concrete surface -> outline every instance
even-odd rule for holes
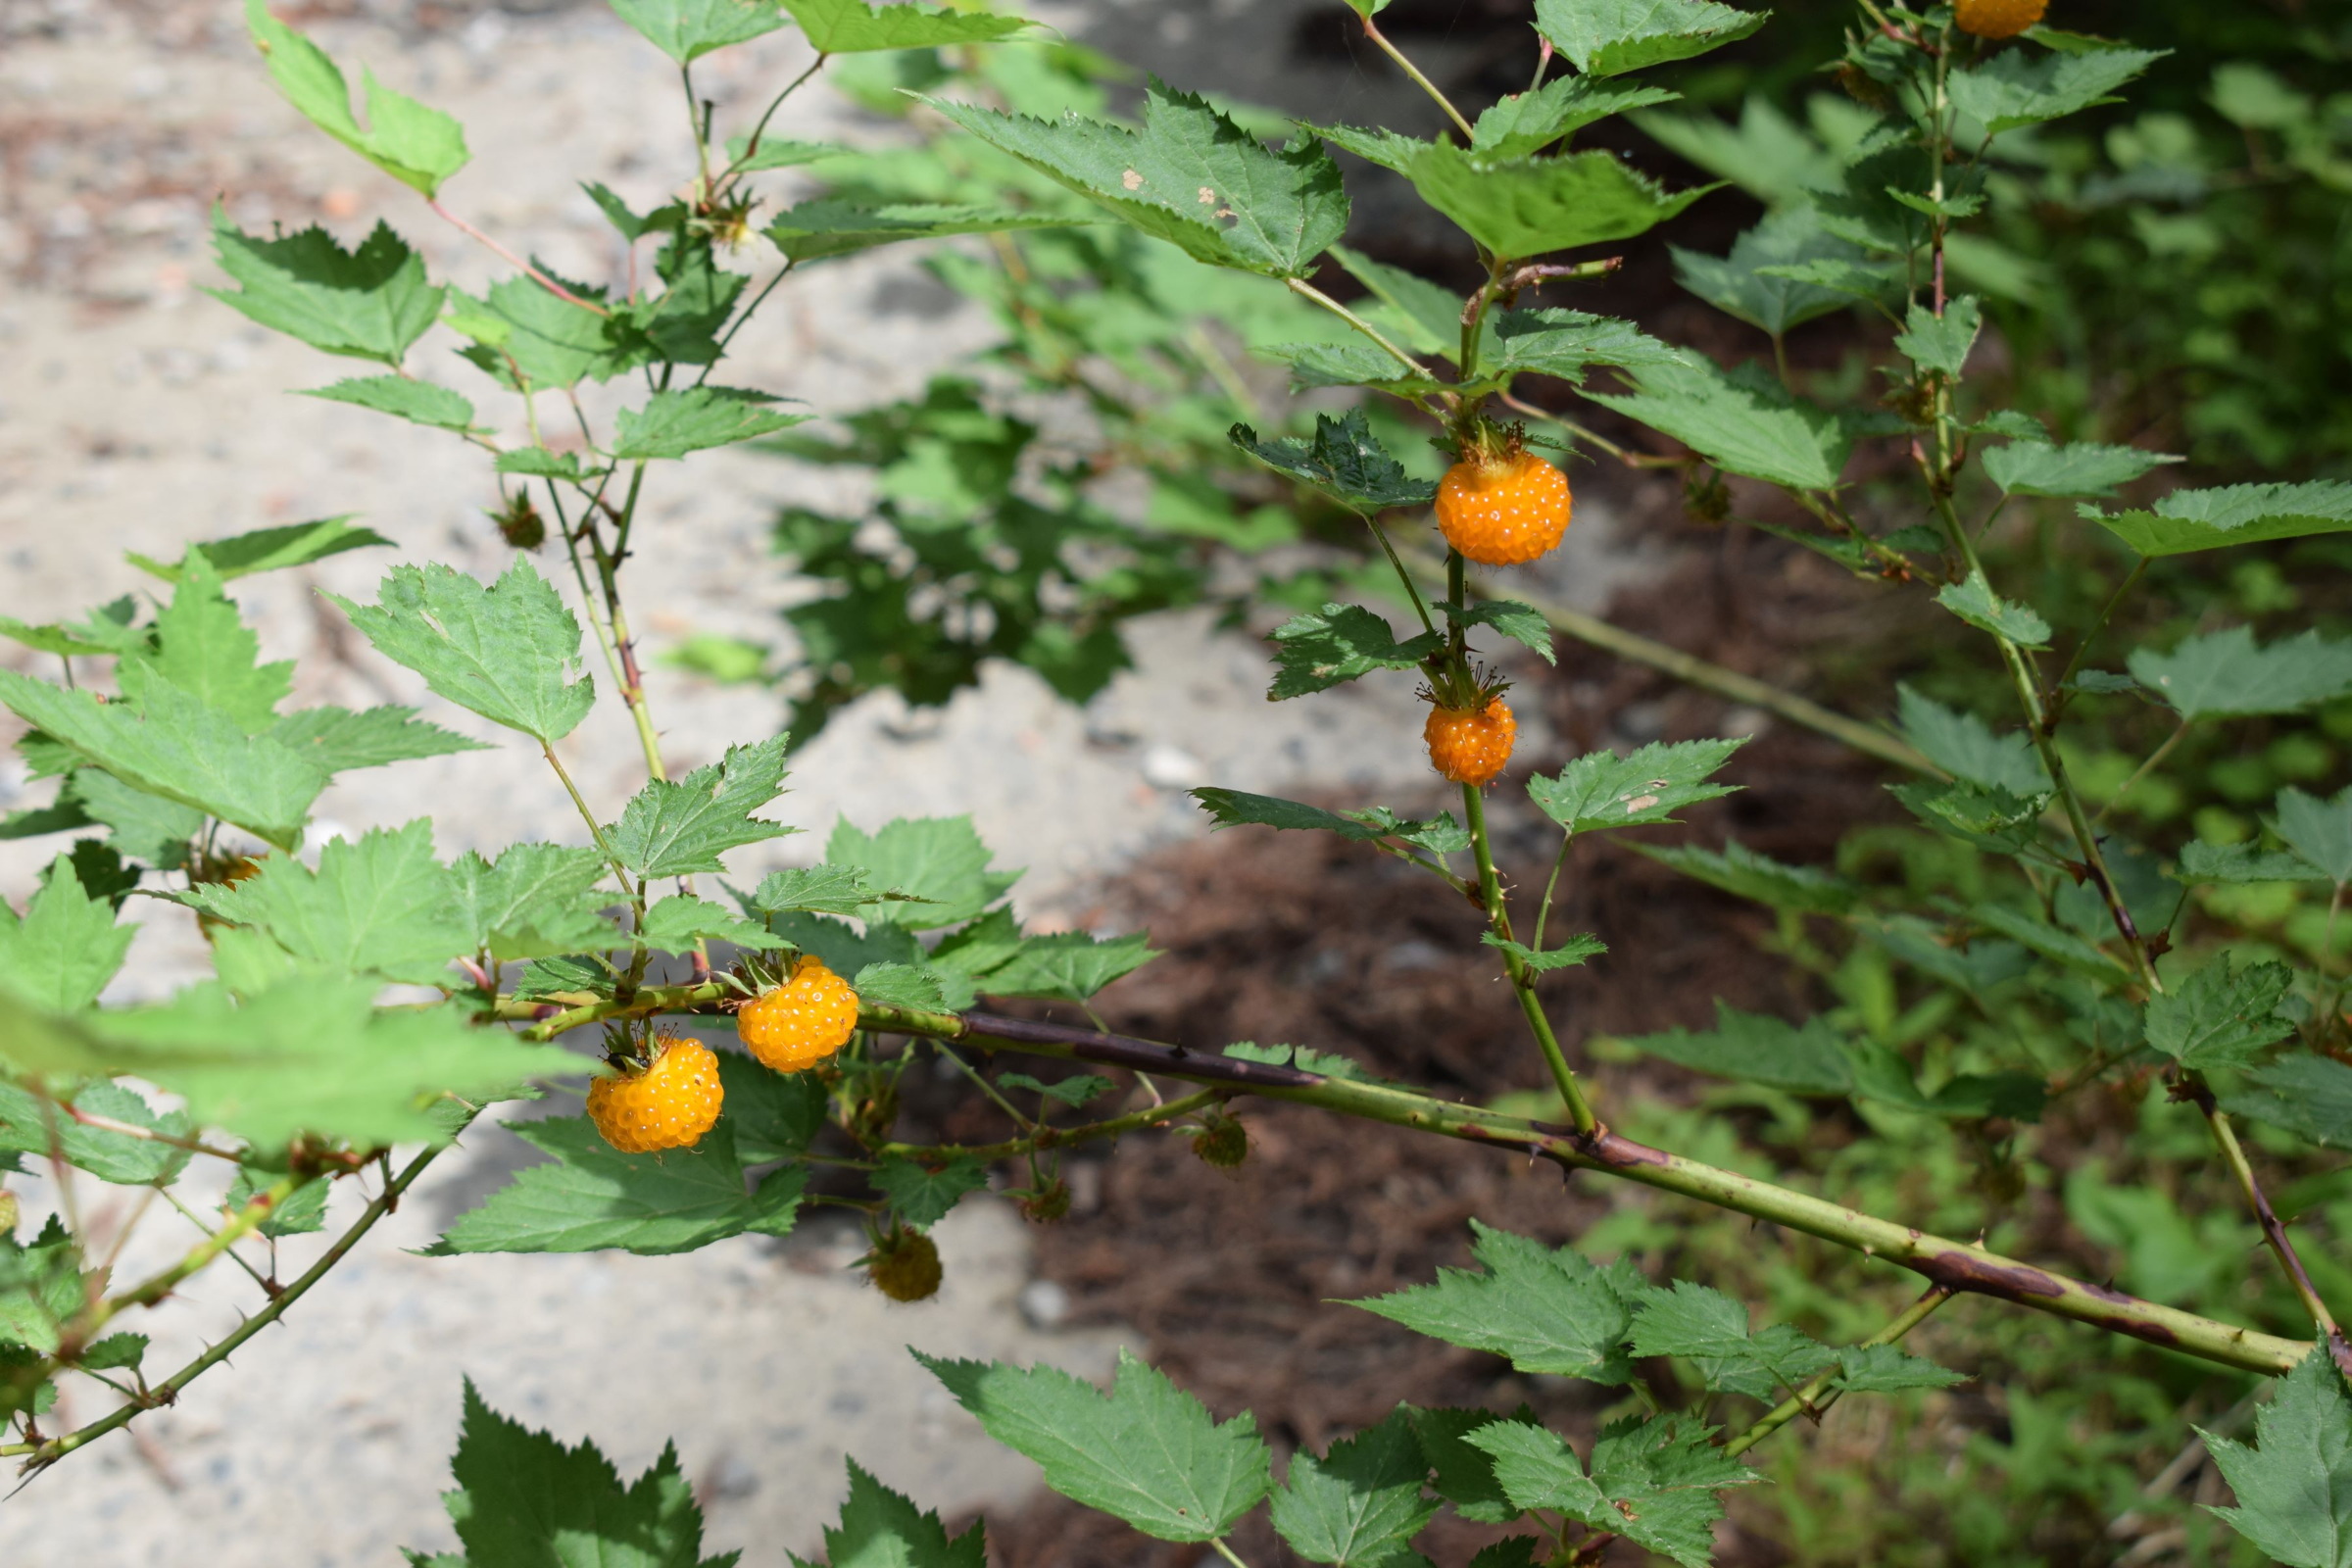
[[[494,493],[483,458],[442,435],[286,392],[367,370],[264,332],[210,299],[206,211],[217,193],[246,228],[325,220],[348,241],[387,215],[441,274],[477,289],[504,266],[300,121],[266,85],[229,0],[5,0],[0,17],[0,535],[7,612],[38,619],[156,586],[121,559],[271,523],[355,511],[398,544],[238,584],[270,656],[302,660],[296,703],[407,701],[495,749],[349,776],[319,806],[346,832],[435,814],[441,853],[583,834],[557,784],[513,738],[446,706],[365,648],[317,589],[366,598],[393,559],[437,559],[488,576],[510,559],[479,514]],[[1054,1315],[1010,1208],[978,1199],[942,1228],[950,1285],[939,1302],[896,1308],[839,1268],[858,1249],[824,1230],[779,1245],[741,1240],[676,1258],[411,1257],[448,1209],[514,1162],[512,1135],[480,1132],[283,1325],[162,1411],[0,1503],[0,1561],[17,1568],[87,1563],[245,1565],[393,1562],[395,1546],[451,1544],[439,1504],[466,1372],[499,1408],[642,1468],[673,1435],[712,1507],[709,1549],[748,1545],[753,1564],[814,1548],[848,1450],[931,1507],[1014,1502],[1034,1481],[1027,1463],[989,1445],[900,1349],[1051,1359],[1100,1375],[1112,1340],[1037,1330]],[[1181,612],[1137,627],[1138,667],[1081,712],[1021,670],[999,669],[938,713],[908,714],[893,697],[858,704],[799,755],[779,814],[812,831],[736,858],[740,876],[813,859],[832,821],[970,811],[1003,864],[1028,866],[1023,914],[1047,926],[1076,919],[1088,885],[1139,851],[1202,829],[1182,789],[1205,781],[1275,793],[1321,787],[1403,802],[1427,789],[1409,680],[1369,681],[1311,704],[1266,705],[1263,646]],[[477,158],[444,197],[472,220],[566,273],[606,275],[609,234],[573,181],[594,176],[649,206],[683,172],[642,149],[669,145],[676,87],[667,63],[598,6],[424,9],[387,2],[306,23],[336,53],[459,115]],[[764,534],[779,504],[856,505],[857,478],[733,452],[664,466],[628,591],[652,653],[698,630],[771,640],[793,585],[771,564]],[[726,378],[838,411],[901,397],[992,335],[978,315],[943,298],[904,250],[811,270],[744,337]],[[1171,76],[1324,118],[1369,119],[1399,85],[1341,68],[1296,69],[1282,47],[1299,4],[1038,7],[1069,31]],[[674,772],[781,723],[768,699],[655,667],[649,686]],[[234,1320],[251,1283],[216,1267],[167,1310],[137,1315],[167,1368]],[[610,816],[641,781],[626,717],[608,702],[564,747],[591,804]],[[202,948],[183,913],[147,904],[121,1001],[168,990],[201,968]],[[789,30],[702,61],[697,79],[725,116],[802,65],[806,50]],[[1586,506],[1556,580],[1591,605],[1641,560],[1611,554],[1606,517]],[[791,104],[779,132],[871,144],[895,129],[816,91]],[[55,841],[0,845],[0,888],[20,900]],[[185,1246],[184,1221],[149,1213],[122,1266]],[[466,385],[440,331],[412,357],[428,376]],[[0,771],[0,808],[46,797]],[[606,1357],[619,1332],[638,1348],[617,1379]],[[16,1179],[31,1217],[47,1200],[38,1180]],[[314,1240],[285,1247],[289,1273]]]

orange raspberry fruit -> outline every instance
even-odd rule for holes
[[[1435,771],[1449,781],[1483,787],[1499,773],[1511,756],[1516,732],[1515,716],[1500,696],[1494,696],[1479,709],[1457,709],[1435,705],[1425,723],[1425,739]]]
[[[1995,40],[2011,38],[2038,24],[2046,12],[2047,0],[1956,0],[1955,21],[1961,30],[1979,37]]]
[[[1571,519],[1572,496],[1568,479],[1561,470],[1532,453],[1523,451],[1498,458],[1475,453],[1450,466],[1441,480],[1435,505],[1440,526],[1448,544],[1468,561],[1488,565],[1510,565],[1531,563],[1557,547]]]
[[[623,1152],[640,1153],[693,1146],[715,1124],[724,1096],[715,1054],[697,1039],[659,1033],[653,1043],[657,1054],[648,1067],[595,1080],[588,1089],[585,1108],[605,1141]]]
[[[853,988],[812,954],[797,957],[785,982],[762,993],[736,1012],[738,1034],[751,1054],[763,1064],[780,1073],[800,1072],[830,1056],[849,1041],[858,1026],[858,1001]]]

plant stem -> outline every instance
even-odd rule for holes
[[[1579,1134],[1590,1136],[1599,1129],[1597,1120],[1572,1070],[1536,992],[1535,978],[1518,955],[1498,949],[1515,995],[1543,1054],[1551,1077]],[[1478,866],[1480,894],[1494,933],[1504,941],[1512,940],[1511,924],[1493,856],[1482,797],[1477,786],[1462,785],[1465,815]]]
[[[1416,375],[1427,375],[1426,368],[1347,307],[1300,278],[1286,278],[1286,285],[1294,292],[1337,316],[1372,341]]]
[[[1234,1568],[1249,1568],[1249,1564],[1235,1553],[1221,1537],[1211,1537],[1209,1544]]]
[[[25,1470],[41,1469],[100,1437],[129,1423],[145,1409],[172,1402],[191,1383],[276,1320],[333,1268],[383,1216],[397,1206],[399,1199],[442,1150],[438,1146],[421,1151],[387,1189],[313,1266],[238,1326],[235,1331],[148,1391],[145,1400],[122,1406],[102,1419],[40,1444],[0,1446],[0,1456],[25,1455]]]
[[[1423,73],[1377,28],[1368,13],[1361,18],[1364,34],[1440,107],[1467,142],[1475,140],[1475,132],[1471,124]]]
[[[1046,1135],[981,1146],[919,1146],[894,1143],[881,1146],[874,1152],[881,1155],[921,1156],[971,1159],[989,1161],[1013,1157],[1041,1148],[1055,1148],[1118,1137],[1128,1132],[1158,1125],[1210,1106],[1225,1096],[1224,1090],[1203,1090],[1198,1093],[1118,1117],[1073,1127],[1044,1129]]]
[[[719,176],[713,195],[721,194],[733,181],[741,176],[742,167],[757,154],[762,136],[771,119],[787,98],[821,69],[829,57],[821,51],[808,69],[787,84],[764,109],[747,141],[744,153],[732,161]]]
[[[2139,583],[2149,567],[2152,558],[2141,557],[2106,602],[2091,625],[2084,631],[2056,685],[2061,701],[2065,701],[2066,690],[2078,674],[2088,652],[2125,599]]]
[[[1757,1420],[1749,1428],[1723,1446],[1725,1457],[1738,1457],[1802,1413],[1818,1419],[1839,1396],[1830,1387],[1841,1373],[1835,1366],[1814,1377],[1787,1400]],[[1934,1312],[1955,1293],[1937,1284],[1922,1295],[1909,1308],[1860,1345],[1865,1348],[1895,1344]]]
[[[436,199],[428,197],[425,203],[434,213],[485,246],[555,296],[570,304],[602,317],[611,317],[611,310],[577,295],[484,232],[452,212]]]
[[[2094,827],[2101,823],[2143,778],[2166,759],[2190,729],[2192,720],[2182,719],[2173,732],[2163,741],[2101,808],[2091,821]]]
[[[2261,1186],[2237,1139],[2228,1114],[2219,1108],[2200,1075],[2183,1073],[2183,1084],[2205,1116],[2214,1137],[2271,1251],[2340,1367],[2352,1373],[2352,1349],[2318,1292]]]
[[[552,749],[552,745],[543,741],[543,756],[563,784],[583,820],[587,823],[595,842],[612,865],[625,888],[628,883],[627,869],[571,778]]]

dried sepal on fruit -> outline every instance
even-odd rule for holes
[[[1440,527],[1449,546],[1469,562],[1495,566],[1532,563],[1558,546],[1571,520],[1573,501],[1569,481],[1562,471],[1526,448],[1521,426],[1498,427],[1481,419],[1458,442],[1459,458],[1442,477],[1434,505]]]
[[[935,1242],[925,1233],[895,1223],[890,1231],[875,1238],[870,1251],[860,1260],[875,1288],[894,1300],[908,1302],[925,1299],[937,1294],[943,1281],[943,1268]]]
[[[587,1091],[586,1110],[600,1134],[615,1149],[632,1154],[695,1146],[716,1121],[724,1100],[717,1059],[709,1048],[691,1037],[659,1031],[638,1051],[613,1053],[614,1075],[594,1080]]]
[[[795,958],[785,979],[743,1004],[735,1013],[739,1037],[754,1057],[776,1072],[791,1073],[807,1070],[836,1054],[856,1034],[859,1003],[854,988],[813,955],[804,954]]]

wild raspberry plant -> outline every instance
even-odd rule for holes
[[[2100,826],[2067,771],[2066,725],[2101,702],[2160,702],[2186,727],[2308,708],[2352,692],[2341,644],[2217,631],[2099,670],[2089,655],[2153,561],[2352,528],[2352,485],[2246,485],[2114,501],[2168,460],[2134,448],[2060,442],[1970,380],[1984,304],[1948,286],[1947,240],[1989,202],[2005,136],[2090,107],[2145,69],[2150,53],[2041,27],[1996,43],[1931,10],[1864,4],[1839,74],[1881,116],[1833,179],[1718,257],[1682,259],[1692,290],[1770,334],[1773,362],[1725,369],[1612,319],[1533,301],[1616,265],[1558,257],[1641,234],[1705,193],[1665,191],[1604,152],[1558,150],[1586,125],[1673,96],[1631,76],[1754,33],[1766,17],[1699,0],[1539,0],[1531,88],[1467,117],[1432,85],[1447,134],[1314,126],[1268,148],[1202,100],[1154,84],[1138,126],[933,98],[931,112],[1155,243],[1284,288],[1354,333],[1287,354],[1301,387],[1359,387],[1406,406],[1457,461],[1523,440],[1684,468],[1718,516],[1788,501],[1813,527],[1755,518],[1971,629],[2016,703],[2014,730],[1906,692],[1897,736],[1765,689],[1756,700],[1915,775],[1894,791],[1925,827],[1975,858],[1967,881],[1873,885],[1727,847],[1643,852],[1776,913],[1788,961],[1836,982],[1875,965],[1915,1000],[1790,1024],[1724,1009],[1720,1027],[1625,1041],[1638,1052],[1854,1112],[1885,1138],[1966,1128],[1998,1175],[1970,1243],[1613,1132],[1562,1043],[1544,980],[1606,950],[1550,924],[1573,847],[1722,796],[1739,741],[1695,740],[1584,757],[1523,785],[1561,842],[1532,916],[1497,867],[1483,780],[1424,820],[1201,789],[1216,823],[1328,832],[1407,862],[1476,907],[1557,1100],[1541,1117],[1450,1102],[1301,1047],[1170,1045],[977,1010],[981,997],[1085,1000],[1152,956],[1143,939],[1022,933],[985,848],[957,821],[837,827],[817,867],[769,875],[728,909],[694,891],[735,850],[779,836],[782,736],[667,779],[620,592],[645,492],[668,462],[790,424],[766,394],[710,382],[733,333],[793,268],[889,240],[1068,222],[1069,208],[871,205],[822,197],[771,215],[748,182],[802,156],[756,125],[723,139],[700,107],[682,196],[652,215],[598,198],[662,286],[595,288],[528,265],[477,300],[438,287],[389,227],[348,252],[326,235],[218,235],[236,309],[323,349],[387,367],[327,395],[454,432],[493,454],[502,532],[562,543],[577,610],[524,559],[493,584],[439,566],[395,567],[372,605],[340,604],[368,641],[445,699],[526,737],[579,805],[586,842],[438,860],[424,821],[301,851],[311,804],[334,771],[444,755],[469,744],[401,709],[294,710],[224,589],[238,576],[381,541],[334,522],[190,545],[152,614],[125,600],[75,622],[4,628],[66,665],[62,684],[0,671],[0,699],[34,728],[21,747],[60,792],[9,831],[82,833],[6,925],[0,1134],[57,1180],[58,1216],[0,1254],[7,1453],[39,1470],[169,1400],[299,1301],[487,1105],[583,1067],[550,1041],[596,1025],[612,1041],[591,1110],[702,1054],[661,1019],[740,1010],[752,1041],[762,994],[814,959],[857,993],[857,1032],[791,1073],[722,1050],[691,1098],[695,1136],[609,1139],[577,1116],[516,1125],[549,1157],[453,1224],[439,1250],[680,1250],[790,1227],[817,1162],[861,1179],[875,1283],[906,1299],[938,1288],[932,1226],[1002,1164],[1024,1167],[1030,1212],[1053,1218],[1060,1150],[1152,1128],[1184,1130],[1220,1166],[1248,1154],[1238,1099],[1279,1100],[1645,1186],[1912,1271],[1925,1293],[1856,1344],[1831,1345],[1711,1287],[1477,1226],[1474,1269],[1356,1305],[1518,1367],[1628,1393],[1584,1451],[1525,1414],[1409,1407],[1274,1477],[1267,1445],[1129,1357],[1107,1395],[1051,1369],[928,1362],[990,1432],[1041,1461],[1049,1485],[1158,1538],[1215,1548],[1261,1503],[1292,1551],[1316,1563],[1396,1563],[1438,1512],[1519,1531],[1478,1554],[1481,1565],[1595,1562],[1620,1540],[1690,1565],[1710,1559],[1723,1493],[1763,1479],[1743,1456],[1847,1395],[1938,1390],[1963,1376],[1898,1347],[1956,1294],[1973,1294],[2282,1381],[2246,1444],[2207,1440],[2239,1503],[2224,1517],[2281,1562],[2341,1563],[2346,1341],[2268,1194],[2257,1156],[2352,1141],[2338,948],[2301,964],[2184,917],[2186,886],[2352,883],[2352,795],[2278,794],[2266,845],[2183,845],[2168,866]],[[2203,1127],[2277,1275],[2230,1298],[2293,1338],[2078,1278],[1997,1250],[2027,1176],[2012,1151],[2052,1102],[2117,1075],[2143,1074]],[[1433,499],[1356,410],[1292,439],[1233,428],[1236,448],[1358,516],[1419,629],[1400,641],[1382,610],[1333,601],[1274,633],[1277,700],[1389,671],[1475,697],[1495,636],[1551,660],[1553,625],[1731,692],[1753,684],[1482,588],[1462,556],[1422,542]],[[514,1529],[700,1549],[674,1457],[626,1493],[599,1455],[526,1433],[467,1400],[459,1535],[485,1563]],[[689,107],[698,56],[796,22],[817,55],[777,103],[839,54],[977,45],[1019,29],[1014,18],[839,0],[629,0],[617,10],[678,64]],[[151,1380],[130,1318],[259,1235],[315,1228],[331,1181],[368,1185],[368,1209],[305,1274],[266,1288],[247,1325],[188,1365]],[[370,79],[364,125],[326,56],[254,5],[253,32],[294,107],[431,203],[466,159],[456,124]],[[129,1285],[110,1278],[71,1198],[77,1179],[171,1188],[194,1159],[237,1167],[222,1218],[174,1265]],[[1348,199],[1332,147],[1394,172],[1462,232],[1484,277],[1466,299],[1340,247]],[[2116,590],[2068,642],[1986,571],[1985,536],[2057,499],[2044,521],[2107,541]],[[156,1006],[97,1006],[131,937],[118,912],[132,894],[178,902],[208,919],[217,977]],[[574,790],[554,750],[595,702],[580,613],[639,732],[648,784],[610,817]],[[1780,350],[1795,319],[1851,309],[1886,318],[1887,396],[1860,409],[1820,406]],[[979,1550],[855,1467],[832,1560],[975,1561]],[[1012,1123],[998,1145],[925,1147],[895,1138],[900,1076],[934,1053]],[[529,443],[503,447],[463,397],[407,371],[407,352],[438,319],[531,415]],[[1688,457],[1632,454],[1520,393],[1522,375],[1582,389],[1595,367],[1623,372],[1623,389],[1584,393],[1688,448]],[[576,443],[541,440],[542,394],[638,376],[646,402]],[[1116,1114],[1069,1120],[1122,1085],[1093,1071],[1050,1082],[979,1063],[1004,1053],[1135,1075]],[[70,1432],[42,1425],[64,1377],[113,1389],[121,1407]],[[512,1482],[556,1477],[593,1518],[518,1514]],[[756,230],[783,259],[759,291],[722,262]],[[1314,282],[1328,253],[1365,291],[1351,306]],[[1363,36],[1427,86],[1363,3]],[[385,983],[431,986],[441,1002],[385,1004]]]

